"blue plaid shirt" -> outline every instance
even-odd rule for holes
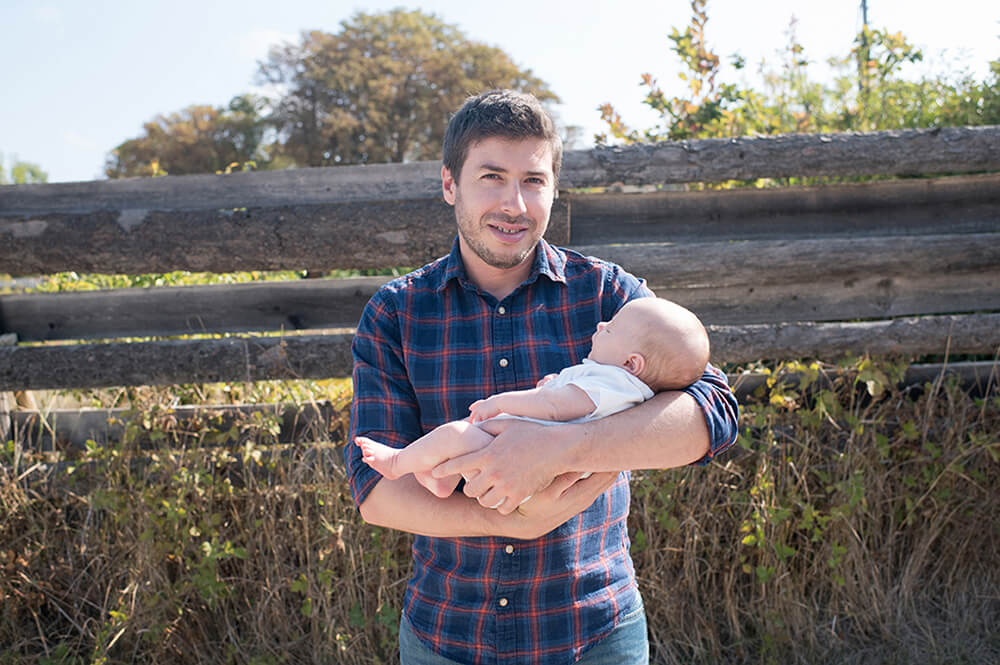
[[[443,423],[467,417],[470,403],[497,392],[533,387],[541,377],[580,362],[587,355],[597,322],[609,320],[627,300],[652,295],[643,281],[610,263],[540,243],[530,278],[501,302],[479,289],[467,278],[456,241],[449,255],[385,285],[367,304],[354,339],[354,392],[350,439],[361,434],[400,448]],[[414,572],[406,591],[403,612],[418,638],[434,651],[451,660],[469,664],[532,663],[572,663],[614,629],[618,621],[639,603],[626,525],[630,501],[629,472],[622,472],[614,484],[585,511],[539,539],[413,537]],[[726,449],[736,440],[736,403],[723,374],[709,365],[702,379],[687,390],[703,408],[711,437],[711,448],[703,463]],[[347,472],[356,503],[362,504],[381,476],[363,462],[357,445],[346,445]]]

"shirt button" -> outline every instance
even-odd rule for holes
[[[502,607],[506,607],[508,604],[508,599],[506,598],[501,598],[499,601],[499,605]]]
[[[507,367],[509,363],[508,359],[502,357],[499,361],[499,366],[503,368]]]
[[[502,315],[506,314],[506,308],[503,306],[499,306],[497,310],[498,314]]]
[[[511,545],[507,545],[505,548],[505,552],[508,554],[512,554],[514,551],[514,547]]]

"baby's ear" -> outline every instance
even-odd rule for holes
[[[638,353],[632,353],[628,355],[624,364],[624,368],[631,374],[638,377],[644,370],[646,362],[644,357]]]

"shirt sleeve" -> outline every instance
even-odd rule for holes
[[[353,367],[353,395],[350,431],[344,453],[346,472],[356,506],[360,506],[382,476],[363,461],[360,449],[353,443],[356,436],[363,435],[394,447],[401,448],[420,435],[419,407],[405,368],[400,329],[395,309],[389,299],[380,294],[373,297],[364,310],[352,343]]]
[[[710,437],[710,447],[708,453],[693,464],[704,465],[731,447],[738,438],[738,404],[735,396],[729,386],[725,374],[709,363],[700,380],[682,390],[694,398],[704,413]]]

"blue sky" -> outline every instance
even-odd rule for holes
[[[197,103],[223,105],[234,95],[252,90],[256,61],[266,56],[268,46],[297,38],[301,30],[337,31],[340,23],[359,10],[371,12],[402,6],[421,9],[459,26],[468,37],[502,48],[521,66],[533,69],[564,101],[556,110],[564,124],[582,125],[588,136],[601,129],[597,105],[612,101],[630,125],[650,127],[656,119],[641,105],[640,74],[650,71],[669,92],[681,92],[667,36],[672,25],[682,29],[690,17],[689,0],[556,0],[499,4],[434,0],[419,3],[280,0],[136,2],[132,0],[54,1],[0,0],[0,95],[0,150],[8,167],[14,157],[39,164],[54,182],[102,179],[105,155],[116,145],[141,133],[143,121]],[[846,54],[861,23],[859,1],[709,0],[708,41],[723,57],[737,51],[753,66],[763,58],[776,61],[791,16],[798,18],[797,36],[820,73],[828,56]],[[967,70],[981,80],[986,74],[988,61],[1000,58],[1000,3],[995,0],[955,0],[933,3],[923,0],[869,0],[869,24],[901,32],[924,50],[926,60],[912,72]]]

